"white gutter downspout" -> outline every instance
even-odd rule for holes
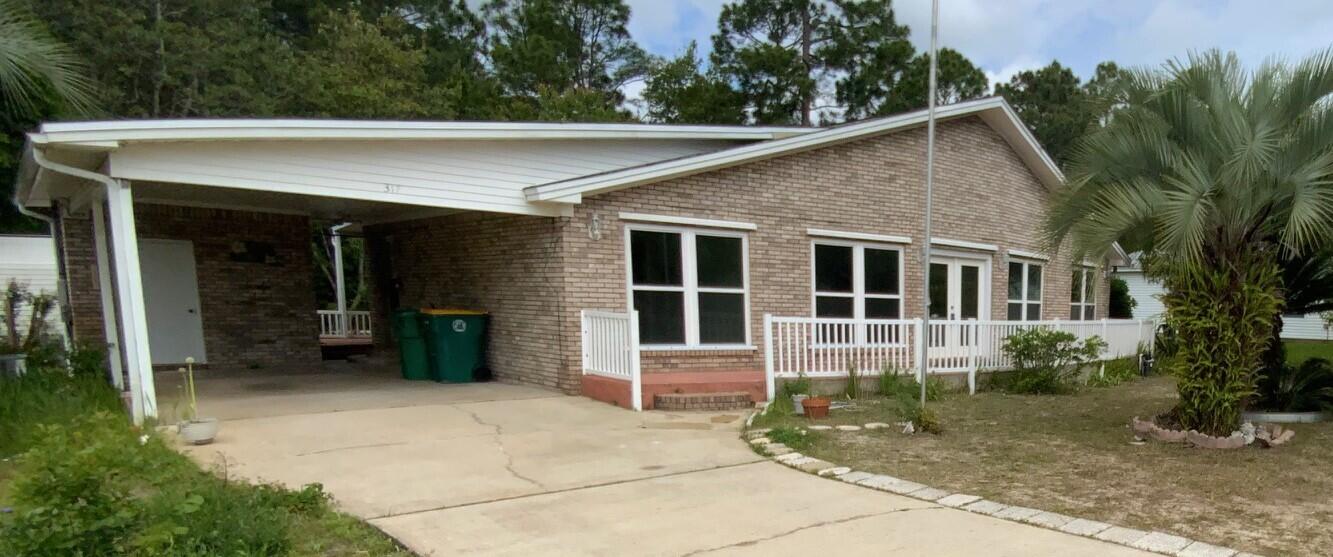
[[[129,346],[120,342],[120,332],[115,317],[115,301],[110,297],[112,288],[106,240],[106,229],[102,212],[103,201],[99,200],[93,207],[95,231],[94,237],[99,275],[106,340],[110,348],[118,353],[117,357],[109,358],[113,374],[120,375],[120,354],[125,356],[125,362],[131,369],[128,374],[131,394],[131,412],[135,425],[141,424],[145,416],[157,417],[156,401],[151,364],[132,360],[125,350]],[[119,181],[107,175],[70,166],[47,159],[40,148],[34,147],[31,152],[35,163],[43,169],[103,184],[105,196],[109,202],[112,195],[119,195],[124,185]],[[122,279],[118,285],[120,292],[121,312],[139,314],[130,307],[133,303],[128,294],[132,286]],[[142,343],[144,350],[135,350],[136,360],[150,357],[147,351],[147,337],[143,336]],[[138,269],[118,269],[118,272],[128,275],[137,273]],[[133,238],[121,237],[120,241],[128,241]],[[113,214],[113,226],[119,217]],[[131,205],[128,209],[131,219],[133,214]],[[146,328],[139,333],[146,335]],[[134,257],[137,265],[137,249]],[[125,331],[128,335],[136,331]]]

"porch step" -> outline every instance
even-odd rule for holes
[[[740,391],[736,392],[690,393],[676,393],[654,394],[653,408],[659,410],[677,411],[692,410],[736,410],[753,408],[755,403],[748,392]]]

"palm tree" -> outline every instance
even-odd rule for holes
[[[1182,401],[1176,412],[1185,426],[1227,434],[1254,385],[1254,374],[1281,307],[1279,260],[1304,257],[1333,240],[1333,50],[1326,50],[1291,66],[1274,60],[1248,72],[1234,54],[1209,51],[1166,64],[1161,70],[1135,69],[1117,85],[1115,112],[1106,124],[1089,132],[1076,146],[1068,167],[1069,185],[1048,210],[1047,233],[1053,247],[1068,242],[1076,256],[1105,254],[1113,242],[1127,238],[1145,240],[1157,255],[1156,273],[1168,284],[1168,318],[1182,333],[1182,346],[1193,346],[1175,361]]]
[[[25,117],[37,112],[44,100],[55,100],[72,112],[81,113],[86,112],[93,106],[94,86],[85,74],[83,65],[71,51],[47,32],[41,23],[14,0],[0,0],[0,109],[20,117]]]

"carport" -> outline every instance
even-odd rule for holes
[[[531,261],[546,261],[558,218],[568,215],[578,196],[556,201],[528,201],[523,188],[773,137],[780,132],[763,128],[602,124],[548,124],[318,121],[312,120],[169,120],[45,124],[27,138],[15,199],[18,205],[54,222],[73,339],[108,346],[112,382],[126,391],[135,423],[158,414],[153,366],[174,368],[188,358],[211,366],[260,368],[317,359],[320,325],[312,301],[302,301],[302,285],[309,285],[309,253],[300,253],[311,219],[353,223],[352,229],[376,230],[381,241],[370,248],[372,259],[426,257],[442,242],[460,242],[515,230],[527,235]],[[376,345],[386,342],[387,311],[401,304],[466,303],[505,308],[508,301],[488,293],[495,285],[511,282],[505,273],[459,274],[467,284],[435,282],[440,273],[429,270],[412,273],[390,262],[372,287]],[[560,375],[563,363],[542,335],[525,332],[525,324],[544,318],[556,329],[565,317],[547,295],[529,290],[513,318],[499,319],[503,339],[494,355],[506,365],[499,377],[577,392],[573,381]],[[511,254],[488,254],[483,246],[467,257],[504,270]],[[453,215],[456,221],[428,224]]]

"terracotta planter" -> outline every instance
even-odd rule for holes
[[[829,413],[830,399],[825,397],[811,397],[803,400],[803,405],[806,416],[811,419],[817,419],[827,417]]]

